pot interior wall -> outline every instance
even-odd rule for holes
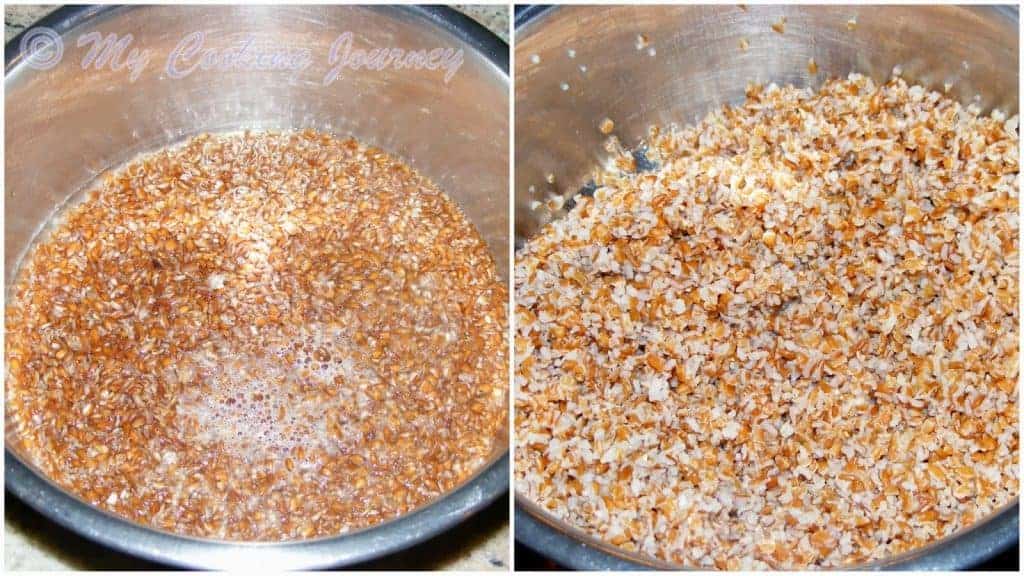
[[[273,6],[159,6],[111,10],[75,29],[62,31],[64,57],[51,69],[39,71],[16,59],[6,75],[5,283],[10,284],[19,256],[56,208],[106,170],[117,167],[139,153],[154,150],[200,133],[255,129],[313,129],[356,138],[397,155],[429,177],[458,202],[489,244],[502,278],[508,277],[508,81],[506,73],[448,29],[428,23],[429,17],[412,10],[379,7]],[[182,40],[196,32],[205,32],[201,50],[223,53],[250,39],[253,47],[264,51],[285,50],[295,54],[307,49],[311,64],[297,75],[288,70],[230,71],[197,68],[184,78],[173,78],[166,69],[168,59]],[[444,48],[462,51],[462,63],[446,83],[445,70],[344,68],[338,78],[326,86],[332,44],[344,32],[352,32],[352,49],[398,48],[405,51]],[[133,81],[128,68],[112,66],[82,68],[90,46],[77,44],[81,35],[90,31],[132,38],[129,49],[149,50],[150,60]],[[179,71],[198,61],[198,56],[183,61]]]
[[[1013,115],[1018,110],[1018,29],[1016,9],[1008,7],[914,6],[690,6],[645,6],[564,7],[546,12],[517,30],[515,84],[516,127],[515,205],[517,246],[562,213],[530,208],[534,200],[543,202],[554,194],[571,196],[607,158],[598,124],[606,117],[615,121],[615,133],[626,146],[635,146],[651,125],[692,123],[723,103],[741,104],[748,82],[817,86],[826,78],[858,72],[884,82],[898,64],[907,80],[941,91],[948,82],[950,96],[966,104],[975,102],[985,110],[998,108]],[[812,75],[807,64],[812,57],[819,71]]]

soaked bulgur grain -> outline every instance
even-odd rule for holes
[[[657,166],[650,172],[620,171],[599,173],[594,197],[578,196],[575,208],[528,242],[515,263],[515,471],[517,492],[563,520],[615,545],[681,565],[725,570],[833,566],[889,557],[953,533],[1007,504],[1018,494],[1018,118],[990,117],[897,78],[881,86],[860,75],[825,83],[821,90],[751,86],[745,105],[720,109],[695,126],[652,131],[647,153]]]
[[[418,507],[464,481],[487,460],[506,417],[506,294],[485,244],[457,206],[424,177],[381,151],[314,132],[283,134],[205,135],[139,160],[107,177],[83,202],[69,209],[27,256],[11,289],[7,318],[7,436],[47,476],[90,503],[133,520],[179,533],[233,540],[286,540],[331,535],[378,523]]]

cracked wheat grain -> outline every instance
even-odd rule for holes
[[[518,254],[515,275],[516,490],[554,515],[612,544],[681,565],[726,569],[829,567],[882,558],[924,545],[977,521],[1018,495],[1018,118],[989,117],[898,78],[878,87],[865,77],[828,81],[820,90],[751,86],[744,106],[721,108],[693,127],[651,131],[648,154],[660,164],[656,173],[604,172],[593,198],[580,196],[569,215],[550,224]]]
[[[287,134],[206,135],[132,163],[113,174],[61,218],[46,237],[32,249],[18,275],[7,312],[8,430],[18,449],[60,486],[97,506],[139,522],[183,534],[234,540],[286,540],[332,535],[382,522],[422,505],[464,481],[488,459],[507,410],[507,292],[483,241],[455,204],[421,175],[376,149],[310,132]]]

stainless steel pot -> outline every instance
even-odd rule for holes
[[[637,146],[651,125],[692,122],[723,103],[741,104],[748,81],[814,86],[826,77],[859,72],[884,82],[898,64],[907,80],[941,91],[950,82],[948,94],[964,103],[976,102],[984,110],[997,108],[1014,115],[1018,110],[1018,12],[1015,7],[907,6],[687,6],[527,7],[516,16],[515,239],[516,247],[564,211],[531,208],[557,194],[570,199],[608,158],[598,126],[605,117],[615,120],[615,132],[626,146]],[[679,568],[605,544],[564,523],[517,494],[515,518],[516,539],[565,566],[589,570],[610,569]],[[890,569],[962,569],[976,565],[1016,544],[1018,538],[1019,510],[1017,498],[1002,509],[961,532],[906,554],[860,567]],[[784,17],[782,34],[770,27]],[[816,62],[818,74],[809,73],[808,59]],[[741,38],[750,46],[742,51]]]
[[[55,210],[99,174],[143,152],[175,143],[198,133],[250,129],[314,129],[353,137],[398,155],[426,175],[457,201],[490,246],[503,280],[508,280],[508,45],[467,18],[447,8],[300,6],[156,6],[148,7],[77,7],[60,9],[6,45],[5,289],[12,283],[20,256]],[[424,507],[387,523],[343,536],[291,543],[230,543],[179,536],[141,526],[99,510],[54,486],[11,448],[5,452],[6,488],[38,511],[70,529],[113,548],[154,561],[198,568],[265,569],[331,567],[373,559],[413,545],[455,525],[506,492],[508,483],[507,428],[495,439],[493,455],[487,465],[465,484]],[[181,60],[169,70],[165,64],[187,36],[204,30],[202,49],[241,51],[241,44],[292,56],[278,60],[277,70],[253,59],[232,69],[197,67],[182,75],[199,57]],[[451,49],[447,56],[417,68],[369,70],[343,58],[343,45],[331,60],[331,47],[344,32],[352,32],[351,49],[396,48],[415,50]],[[120,57],[94,59],[87,65],[90,32],[132,39]],[[150,52],[147,66],[125,66],[128,61],[140,62],[144,49]],[[325,82],[332,69],[347,61],[333,82]]]

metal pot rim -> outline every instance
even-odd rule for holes
[[[412,512],[380,524],[346,534],[310,540],[285,542],[234,542],[195,538],[150,528],[99,509],[64,491],[23,461],[9,449],[5,448],[5,485],[8,490],[39,513],[60,525],[87,538],[117,550],[151,561],[188,568],[238,569],[245,567],[292,569],[311,569],[335,567],[373,560],[413,546],[455,526],[508,492],[509,454],[507,449],[495,456],[470,479],[457,488]],[[407,5],[373,8],[412,14],[426,25],[440,28],[452,34],[479,53],[508,80],[508,44],[474,20],[448,7]],[[51,28],[62,34],[117,10],[145,8],[141,6],[107,6],[62,6],[34,24]],[[31,26],[5,44],[5,80],[19,69],[21,39]]]
[[[579,570],[609,570],[628,571],[658,569],[663,570],[680,570],[679,566],[672,565],[651,557],[622,550],[567,524],[534,504],[525,496],[515,491],[515,538],[524,545],[564,566]],[[851,567],[855,569],[920,570],[965,570],[984,562],[1009,549],[1019,538],[1019,495],[987,517],[963,530],[935,541],[923,547],[892,557]],[[514,21],[517,34],[539,24],[560,8],[552,5],[529,5],[517,7]],[[1017,20],[1020,12],[1016,6],[1000,5],[974,8],[989,9],[1006,18]]]
[[[385,8],[415,14],[421,18],[455,35],[481,53],[507,77],[509,71],[508,44],[503,40],[471,18],[446,6],[399,5]],[[12,63],[21,57],[20,43],[22,38],[32,27],[49,27],[61,34],[98,17],[119,9],[137,9],[147,7],[143,5],[118,6],[114,5],[86,6],[82,5],[69,5],[58,8],[18,34],[5,44],[5,78],[11,75],[13,68]]]
[[[518,542],[566,567],[586,571],[607,570],[627,571],[644,570],[684,570],[688,568],[670,564],[655,558],[623,550],[600,540],[566,523],[540,508],[516,490],[515,523],[515,537]],[[875,570],[967,570],[1006,551],[1016,542],[1019,535],[1019,498],[1015,498],[998,511],[965,529],[924,546],[893,557],[840,569]]]

